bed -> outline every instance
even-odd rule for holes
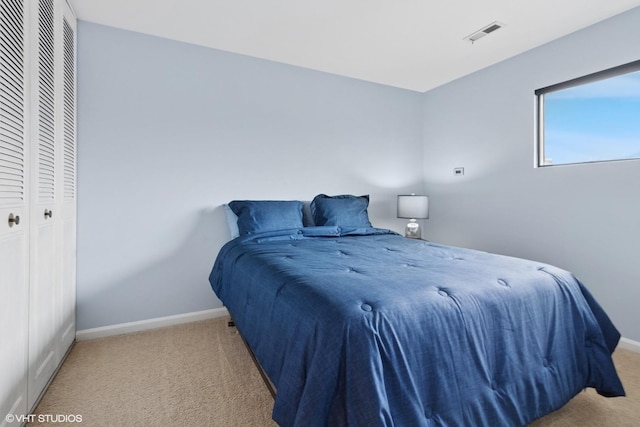
[[[367,197],[321,195],[328,206],[312,204],[315,225],[304,221],[301,201],[237,201],[230,204],[238,217],[239,235],[223,246],[216,259],[209,279],[213,290],[228,309],[238,329],[276,390],[273,418],[280,426],[522,426],[562,406],[583,389],[591,386],[605,397],[625,395],[611,357],[621,335],[586,288],[569,272],[547,264],[403,237],[392,231],[372,227],[366,216]]]

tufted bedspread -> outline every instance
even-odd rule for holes
[[[209,278],[213,289],[232,315],[237,326],[277,390],[273,412],[274,421],[283,426],[522,426],[556,409],[586,387],[593,387],[603,396],[621,396],[625,394],[610,356],[621,336],[592,296],[572,274],[547,264],[404,238],[388,230],[309,227],[240,237],[223,246]]]

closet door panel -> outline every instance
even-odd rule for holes
[[[63,73],[61,93],[61,100],[62,110],[60,127],[62,131],[62,146],[60,173],[62,209],[61,260],[60,314],[61,334],[59,340],[59,356],[63,357],[75,338],[76,267],[76,214],[77,210],[76,201],[76,134],[76,21],[71,11],[65,4],[63,15],[62,53]]]
[[[33,16],[36,56],[38,60],[33,75],[33,100],[32,117],[34,118],[31,163],[32,191],[31,203],[30,254],[29,367],[29,408],[33,406],[55,370],[58,360],[56,356],[57,344],[57,307],[59,303],[59,288],[58,253],[57,246],[59,239],[57,225],[59,213],[57,206],[57,157],[59,153],[56,120],[58,109],[56,101],[56,16],[54,0],[39,0]]]
[[[28,4],[21,0],[1,0],[0,5],[0,111],[0,341],[2,349],[0,355],[0,426],[21,424],[17,422],[8,423],[6,414],[23,415],[27,413],[28,326],[28,274],[29,248],[28,173],[28,131],[26,121],[26,71],[28,66],[25,29]]]

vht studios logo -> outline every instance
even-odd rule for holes
[[[50,414],[18,414],[20,415],[12,414],[7,414],[4,420],[8,423],[12,423],[16,422],[23,424],[28,422],[51,423],[82,423],[82,415]]]

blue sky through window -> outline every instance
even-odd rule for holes
[[[545,94],[544,99],[544,156],[548,164],[559,164],[640,158],[640,71]]]

